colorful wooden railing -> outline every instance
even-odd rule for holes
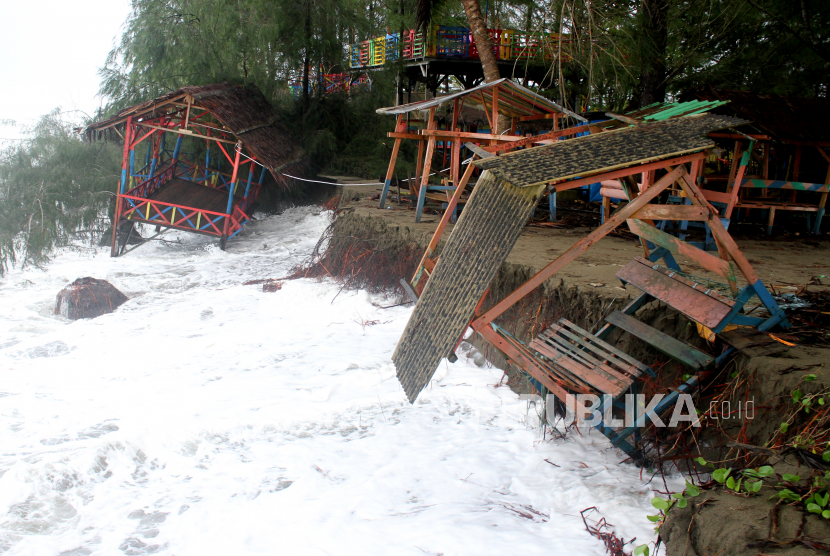
[[[163,172],[143,181],[125,193],[124,195],[142,198],[148,197],[171,179],[172,179],[175,171],[175,166],[170,166]]]
[[[225,219],[228,219],[228,237],[232,237],[239,233],[250,218],[246,212],[256,201],[261,188],[261,184],[252,184],[247,196],[233,208],[231,214],[217,212],[153,200],[147,198],[175,176],[175,167],[171,166],[162,173],[147,180],[122,195],[118,195],[121,218],[161,226],[171,227],[220,237],[224,234]]]
[[[349,45],[350,68],[376,67],[397,59],[402,49],[403,60],[412,60],[428,57],[470,59],[479,59],[479,53],[469,28],[464,27],[442,26],[432,26],[426,40],[423,32],[409,30],[403,33],[402,44],[399,33],[388,34],[358,43]],[[488,29],[496,58],[500,60],[520,60],[549,62],[555,59],[559,51],[559,34],[544,35],[525,33],[510,29]],[[567,45],[568,40],[563,38],[563,47]],[[562,56],[567,59],[567,53],[563,51]]]
[[[162,226],[171,227],[212,235],[223,236],[224,219],[229,218],[227,214],[178,205],[130,195],[119,195],[119,199],[122,203],[121,212],[124,219]]]

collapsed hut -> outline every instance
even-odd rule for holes
[[[123,254],[136,222],[156,226],[156,235],[168,229],[175,229],[219,238],[223,251],[228,240],[238,234],[250,219],[268,170],[279,185],[288,186],[292,178],[305,174],[304,152],[283,124],[279,122],[271,106],[258,89],[224,83],[183,88],[122,110],[112,117],[89,126],[85,133],[89,140],[118,137],[124,142],[121,177],[118,185],[110,256]],[[117,233],[122,226],[130,229],[128,233]]]
[[[658,417],[676,402],[680,394],[690,393],[733,352],[728,346],[716,357],[650,326],[636,317],[641,308],[658,301],[690,318],[702,332],[730,343],[729,328],[740,327],[763,332],[777,326],[790,326],[784,314],[728,232],[715,207],[709,203],[697,183],[702,164],[716,144],[707,134],[747,123],[742,119],[710,114],[697,114],[646,123],[634,121],[632,125],[498,156],[484,149],[476,150],[481,159],[472,163],[482,170],[463,216],[451,232],[437,261],[430,257],[438,239],[434,237],[410,284],[405,285],[417,303],[392,357],[398,378],[411,403],[429,383],[442,358],[451,358],[468,327],[508,358],[540,392],[549,392],[566,404],[572,394],[600,395],[602,419],[595,427],[635,460],[645,461],[640,430],[646,425],[641,411],[634,407],[635,425],[622,425],[613,420],[610,407],[624,407],[624,395],[641,393],[645,380],[658,377],[659,369],[653,369],[608,342],[613,331],[639,339],[681,364],[686,369],[682,384],[645,411]],[[642,292],[625,306],[606,315],[604,325],[594,334],[562,318],[527,344],[496,324],[495,320],[623,223],[640,241],[643,253],[623,266],[616,277]],[[564,191],[607,180],[619,180],[629,202],[514,291],[483,310],[489,289],[542,195],[551,190]],[[709,253],[705,242],[687,241],[686,236],[665,231],[667,221],[674,231],[679,223],[702,222],[714,237],[714,251]],[[695,277],[679,265],[687,260],[714,274],[716,279]],[[653,172],[656,181],[639,186],[635,177]],[[668,195],[675,186],[683,195]]]

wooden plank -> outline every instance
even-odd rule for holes
[[[558,351],[535,338],[528,347],[534,350],[539,354],[549,359],[551,361],[542,361],[546,368],[548,369],[564,382],[570,386],[580,388],[588,392],[596,391],[596,387],[591,385],[583,376],[582,368],[585,364],[563,355]],[[611,390],[616,391],[615,385],[610,385]],[[565,363],[560,365],[560,358],[564,359]]]
[[[611,169],[599,170],[597,174],[592,173],[590,176],[573,179],[569,181],[562,181],[552,185],[557,193],[590,184],[607,180],[618,179],[627,176],[658,169],[666,169],[669,167],[703,158],[706,152],[695,152],[681,156],[682,152],[675,155],[667,155],[666,158],[654,161],[649,160],[637,161],[631,162],[627,167],[617,170]]]
[[[481,158],[489,158],[495,156],[493,153],[489,152],[483,148],[478,146],[471,142],[466,142],[464,145],[465,147]]]
[[[463,138],[475,140],[495,140],[515,142],[525,139],[519,136],[515,136],[495,134],[488,134],[472,132],[452,131],[437,129],[432,130],[428,129],[421,130],[420,135],[427,136],[434,136],[439,139],[448,138]]]
[[[704,268],[719,275],[732,283],[736,282],[735,271],[730,262],[714,256],[656,228],[635,219],[628,219],[627,223],[631,232],[642,238],[668,250],[673,254],[686,257],[694,261]]]
[[[622,385],[630,385],[633,378],[628,365],[622,364],[620,369],[615,369],[610,365],[611,361],[606,357],[607,353],[590,345],[589,341],[581,339],[559,325],[554,325],[540,336],[541,340],[549,346],[563,350],[574,357],[578,357],[584,360],[588,366],[595,367],[611,380]],[[595,353],[600,359],[595,358]]]
[[[821,193],[830,191],[830,185],[826,184],[821,184],[779,180],[769,180],[750,178],[744,178],[741,183],[741,187],[746,188],[776,189],[781,190],[788,190],[803,191]]]
[[[577,333],[585,337],[591,336],[593,342],[604,347],[604,348],[618,357],[630,365],[644,372],[648,371],[648,367],[636,359],[625,353],[601,339],[589,333],[575,324],[565,319],[560,319],[560,322]]]
[[[532,342],[530,347],[549,358],[555,367],[561,367],[593,389],[598,390],[603,393],[611,395],[615,398],[624,393],[630,385],[616,379],[608,374],[599,372],[597,367],[589,366],[573,358],[570,353],[557,351],[541,342]]]
[[[709,221],[710,228],[715,239],[721,243],[745,278],[750,285],[752,285],[758,282],[758,277],[753,268],[729,234],[719,218],[714,218]]]
[[[632,317],[615,310],[607,317],[606,321],[639,338],[668,356],[696,370],[702,370],[714,363],[714,357],[707,354],[658,330],[643,323]]]
[[[679,311],[695,321],[711,329],[715,328],[730,312],[734,303],[731,305],[708,295],[703,291],[685,284],[651,268],[651,263],[638,258],[628,264],[616,274],[619,279],[636,287]]]
[[[692,205],[659,205],[651,204],[645,206],[636,213],[633,218],[641,220],[661,220],[684,221],[707,221],[712,212],[708,207],[704,207]]]
[[[729,203],[731,199],[731,195],[726,193],[702,189],[701,192],[706,200],[712,202],[716,202],[725,204]]]
[[[522,138],[515,142],[508,145],[504,144],[484,147],[485,150],[495,153],[510,148],[515,148],[534,144],[542,141],[555,139],[584,132],[589,131],[589,125],[582,125],[533,136]]]
[[[558,398],[563,401],[567,399],[567,391],[561,381],[554,377],[550,376],[550,372],[542,367],[537,359],[524,349],[510,342],[504,337],[498,333],[490,326],[485,326],[479,332],[489,343],[499,349],[504,353],[519,366],[540,382]]]
[[[618,359],[613,354],[593,343],[594,338],[590,335],[575,334],[561,325],[554,325],[541,336],[566,348],[578,353],[593,365],[600,366],[610,374],[619,380],[630,383],[631,376],[639,376],[638,368],[631,369],[632,365]],[[617,370],[605,363],[616,365]]]

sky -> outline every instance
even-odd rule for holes
[[[17,121],[17,126],[0,125],[0,139],[21,137],[21,126],[33,125],[40,116],[58,107],[65,111],[79,109],[91,115],[103,102],[97,96],[100,80],[97,72],[104,64],[108,53],[120,38],[122,27],[130,12],[130,0],[33,0],[15,1],[7,0],[2,2],[3,14],[0,18],[0,124],[5,120]]]

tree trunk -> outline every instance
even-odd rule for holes
[[[666,94],[666,77],[667,73],[665,63],[668,34],[668,13],[670,5],[669,0],[642,0],[639,16],[640,20],[640,46],[641,68],[639,83],[639,103],[641,108],[657,102],[664,102]]]
[[[500,79],[500,74],[490,38],[482,16],[478,0],[462,0],[462,4],[478,51],[483,70],[485,82],[491,82]]]
[[[310,4],[307,4],[306,8],[305,29],[305,44],[303,64],[303,84],[302,82],[303,115],[307,112],[309,105],[309,98],[310,94],[309,85],[309,70],[310,58],[309,54],[311,37]]]
[[[501,77],[494,51],[492,41],[491,42],[480,8],[479,0],[462,0],[462,4],[478,51],[483,70],[484,78],[487,83],[497,81]],[[509,118],[499,115],[496,133],[499,133],[509,128],[510,124]]]

